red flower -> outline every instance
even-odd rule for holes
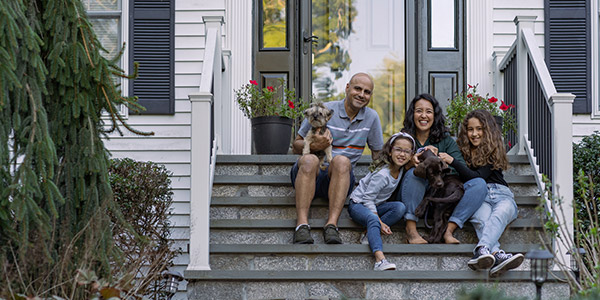
[[[295,107],[294,103],[290,100],[286,100],[288,101],[288,106],[292,109],[296,108]]]
[[[473,86],[469,84],[467,84],[469,89],[473,88]]]
[[[468,94],[467,97],[467,98],[471,98],[474,96],[472,94]]]
[[[508,143],[509,148],[513,147],[512,146],[511,142],[509,140]]]
[[[505,104],[504,101],[501,101],[501,106],[498,108],[503,111],[507,111],[510,107]]]
[[[510,109],[515,107],[515,105],[511,104],[509,105],[508,106],[509,110]]]
[[[274,92],[274,88],[272,86],[268,86],[266,87],[268,91],[273,92]]]
[[[248,81],[250,82],[250,84],[254,85],[258,85],[257,81],[253,80]]]
[[[492,97],[487,100],[491,103],[495,103],[499,100],[497,98],[493,97]]]

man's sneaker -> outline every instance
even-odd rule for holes
[[[363,244],[368,245],[369,243],[368,239],[367,232],[363,232],[360,237],[359,242],[360,240],[360,244]]]
[[[480,246],[475,249],[475,253],[472,259],[468,260],[468,266],[473,270],[488,269],[492,267],[496,261],[494,255],[491,254],[489,250],[486,246]]]
[[[294,233],[294,244],[313,244],[314,242],[313,238],[311,237],[309,225],[303,224],[305,225],[300,225],[300,226]]]
[[[331,224],[327,224],[324,228],[323,232],[324,240],[326,244],[342,244],[342,241],[339,235],[338,229],[335,225]]]
[[[489,272],[490,277],[496,277],[501,275],[507,271],[516,268],[521,265],[524,259],[523,255],[519,253],[516,254],[506,253],[502,250],[499,250],[494,256],[496,261],[493,268]]]
[[[375,271],[394,270],[396,269],[396,265],[387,261],[386,259],[382,259],[380,262],[376,262],[374,265],[374,269]]]

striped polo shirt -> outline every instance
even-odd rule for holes
[[[324,105],[333,110],[333,117],[328,121],[327,126],[332,135],[333,141],[332,145],[333,147],[332,156],[343,155],[349,158],[354,167],[362,155],[366,144],[368,144],[370,149],[377,151],[382,150],[384,144],[380,120],[376,111],[368,107],[363,107],[352,121],[350,119],[345,111],[344,100],[337,101],[325,102]],[[311,127],[305,118],[300,128],[298,134],[304,138]]]

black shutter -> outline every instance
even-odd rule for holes
[[[545,0],[545,57],[554,83],[558,92],[569,92],[576,95],[573,105],[573,113],[591,113],[590,52],[590,10],[589,1],[583,0]]]
[[[174,0],[131,0],[130,19],[130,70],[133,70],[133,62],[139,62],[139,77],[131,82],[130,89],[130,95],[137,96],[140,104],[147,109],[141,114],[174,114],[174,28],[173,24],[174,16]]]

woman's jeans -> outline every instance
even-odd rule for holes
[[[499,239],[508,224],[517,218],[518,212],[517,206],[514,200],[514,195],[508,187],[500,184],[491,183],[487,184],[488,194],[480,208],[474,214],[470,220],[476,231],[479,241],[477,246],[487,246],[492,253],[497,252],[500,248]]]
[[[465,193],[457,205],[448,221],[455,223],[461,228],[464,224],[482,204],[487,194],[486,182],[481,178],[474,178],[464,183]],[[415,210],[423,199],[428,186],[427,180],[414,175],[414,168],[411,168],[406,174],[401,184],[401,189],[396,199],[403,202],[406,207],[405,220],[419,221],[418,217],[414,215]]]
[[[379,218],[365,206],[359,203],[355,203],[351,198],[348,208],[349,214],[354,221],[366,227],[367,229],[367,236],[370,247],[373,253],[377,251],[382,251],[381,226],[379,219],[387,225],[392,226],[401,220],[406,210],[405,205],[401,202],[390,202],[386,201],[376,206]]]

